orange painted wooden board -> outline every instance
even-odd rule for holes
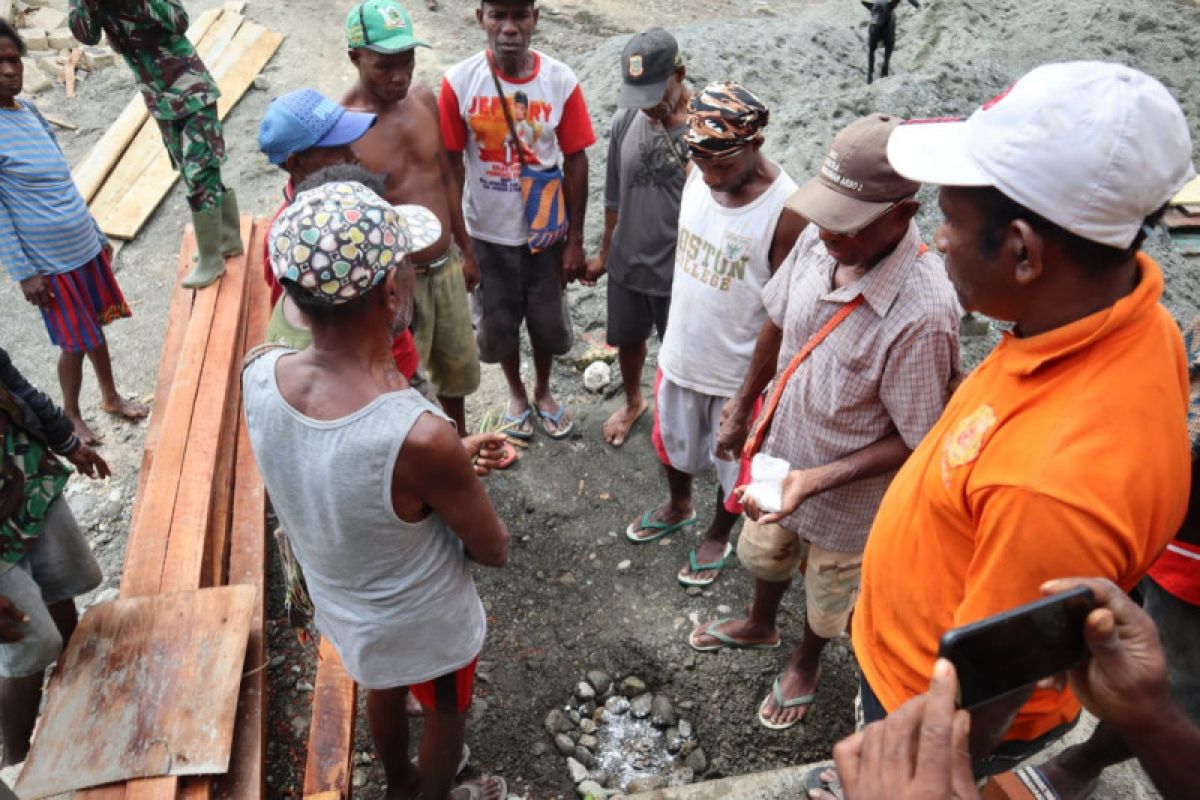
[[[163,427],[153,458],[147,492],[141,497],[137,525],[130,528],[121,583],[121,597],[131,597],[157,593],[160,586],[169,533],[195,406],[207,353],[219,290],[211,288],[196,294],[164,414]]]
[[[199,587],[208,552],[211,512],[215,491],[214,477],[220,470],[218,466],[222,459],[233,459],[233,450],[222,452],[221,447],[225,401],[236,387],[231,380],[231,366],[241,358],[239,343],[244,317],[247,270],[246,255],[226,260],[226,273],[214,287],[219,291],[202,372],[188,433],[187,449],[182,464],[158,592],[181,591]],[[243,219],[244,239],[249,239],[250,217]],[[211,287],[200,294],[214,292]]]
[[[217,777],[214,795],[222,800],[261,800],[265,791],[265,731],[267,684],[265,670],[266,659],[265,618],[265,569],[267,554],[265,489],[253,455],[243,412],[239,404],[228,576],[229,585],[254,585],[257,593],[247,652],[229,773]],[[243,347],[248,350],[263,340],[270,311],[268,286],[260,278],[262,263],[261,252],[266,230],[266,221],[257,220],[249,246],[248,270],[250,282]]]
[[[179,289],[179,281],[193,266],[192,259],[196,252],[194,230],[188,225],[184,232],[179,255],[176,277],[172,285],[172,297],[168,308],[167,319],[160,359],[152,409],[144,444],[137,491],[130,526],[135,527],[146,483],[149,479],[154,452],[160,435],[169,395],[195,293]]]
[[[122,600],[97,606],[85,613],[64,655],[61,676],[51,687],[37,736],[15,790],[20,797],[30,800],[139,777],[219,774],[228,770],[237,696],[256,595],[254,587],[232,586]]]
[[[356,684],[346,672],[336,650],[325,638],[321,640],[319,652],[319,662],[313,697],[313,705],[303,793],[305,797],[326,792],[337,792],[341,798],[349,798],[356,709]]]

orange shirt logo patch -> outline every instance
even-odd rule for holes
[[[948,487],[950,483],[950,471],[956,468],[973,462],[978,456],[982,448],[983,441],[987,433],[996,423],[996,415],[991,405],[984,405],[960,421],[944,440],[941,464],[943,483]]]

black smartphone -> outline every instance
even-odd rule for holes
[[[940,640],[939,655],[954,663],[958,680],[958,704],[960,708],[973,709],[1080,664],[1085,654],[1084,627],[1086,617],[1096,605],[1091,589],[1078,587],[1069,591],[1029,603],[944,633]]]

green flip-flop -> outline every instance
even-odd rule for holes
[[[732,543],[726,543],[722,558],[714,562],[703,564],[697,562],[697,549],[690,550],[688,556],[690,574],[685,575],[682,571],[677,574],[677,580],[683,586],[688,587],[692,586],[705,587],[711,585],[719,575],[706,579],[697,579],[691,576],[700,572],[714,570],[720,573],[726,566],[733,552],[733,547]]]
[[[640,544],[654,542],[685,527],[695,524],[697,520],[695,513],[685,519],[675,523],[669,523],[652,520],[653,510],[644,513],[639,522],[630,523],[625,532],[626,537],[631,543]],[[653,530],[657,532],[648,537],[640,537],[636,534],[642,530]]]
[[[708,652],[726,648],[740,650],[776,649],[780,646],[780,639],[770,643],[747,643],[739,641],[715,629],[721,625],[734,620],[736,618],[722,618],[706,624],[695,629],[689,634],[688,641],[691,648],[699,652]],[[695,638],[699,634],[705,635],[717,640],[718,644],[712,645],[698,645]]]
[[[785,699],[782,693],[779,676],[774,681],[772,691],[777,707],[782,710],[798,707],[812,705],[816,697],[815,692],[790,699]],[[758,716],[759,723],[770,730],[786,730],[800,723],[802,718],[788,723],[773,723],[764,716],[767,704],[771,698],[767,696],[760,705]]]

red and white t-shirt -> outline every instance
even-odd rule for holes
[[[519,184],[520,160],[516,148],[520,146],[526,165],[550,168],[560,165],[562,157],[582,150],[596,142],[591,120],[577,77],[566,64],[533,50],[535,65],[530,76],[516,80],[496,70],[512,113],[518,141],[514,142],[489,69],[490,55],[486,50],[452,67],[443,79],[439,95],[440,124],[443,141],[448,151],[464,153],[466,176],[463,205],[467,229],[471,236],[497,244],[521,246],[528,241]]]

